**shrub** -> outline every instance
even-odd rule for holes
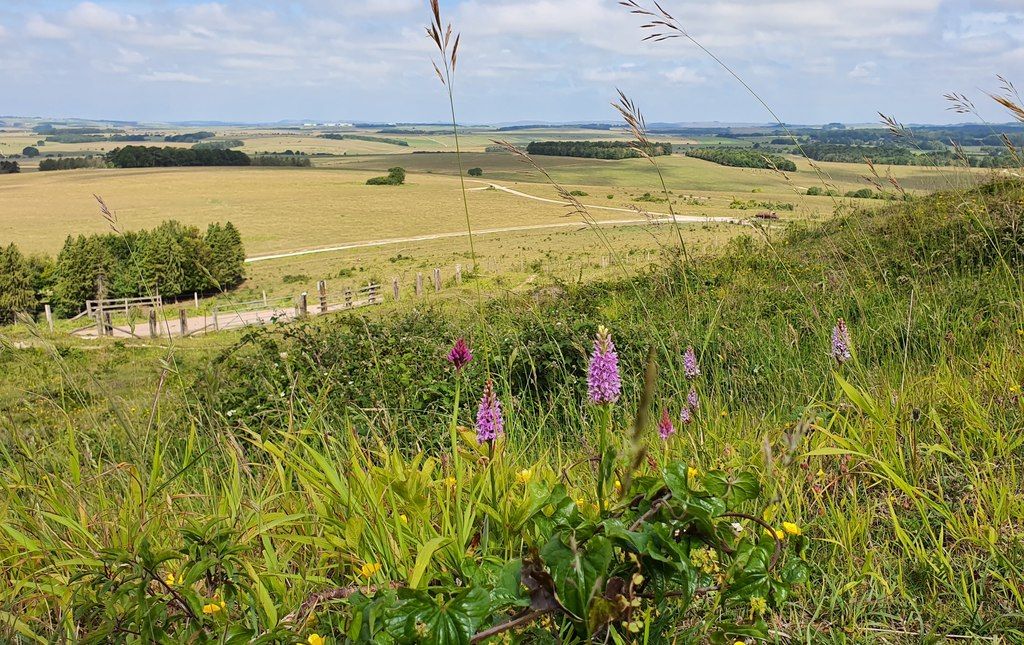
[[[32,158],[40,156],[40,151],[36,147],[28,146],[23,149],[22,154],[24,156],[27,158]]]
[[[405,170],[400,167],[394,167],[388,170],[388,176],[377,177],[367,180],[366,185],[400,185],[404,184],[406,175]]]
[[[12,174],[20,172],[20,167],[17,161],[10,161],[2,160],[0,163],[0,174]]]
[[[480,177],[484,174],[482,169],[478,167],[468,169],[468,175],[472,177]]]

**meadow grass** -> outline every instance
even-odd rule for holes
[[[650,409],[678,409],[692,383],[683,373],[682,350],[695,345],[702,370],[698,419],[662,446],[648,424],[643,437],[652,458],[638,469],[645,477],[677,459],[701,471],[755,472],[764,494],[741,507],[769,524],[796,523],[804,534],[793,541],[811,566],[811,580],[764,616],[768,642],[926,642],[953,636],[976,642],[1014,642],[1024,637],[1022,490],[1024,348],[1019,224],[1024,206],[1020,185],[1004,184],[865,211],[777,236],[739,240],[720,257],[685,263],[676,260],[638,275],[546,293],[502,293],[480,311],[443,302],[245,334],[233,345],[157,347],[138,353],[114,345],[92,353],[72,349],[0,350],[5,405],[2,465],[6,492],[0,516],[0,550],[5,562],[0,624],[11,639],[138,640],[141,625],[164,637],[303,641],[312,632],[340,641],[392,638],[384,622],[391,585],[425,586],[436,593],[495,580],[494,564],[527,552],[543,534],[531,518],[561,481],[582,515],[592,513],[594,474],[577,462],[596,453],[595,411],[584,403],[587,347],[598,320],[614,330],[624,376],[624,395],[613,416],[613,442],[627,451],[630,421],[644,396],[644,371],[650,346],[660,370]],[[687,608],[665,606],[667,624],[650,615],[637,642],[702,642],[755,621],[750,610],[703,597]],[[449,424],[470,425],[472,403],[487,375],[494,377],[506,414],[506,437],[493,461],[470,434],[459,438],[460,471],[449,447]],[[451,415],[455,381],[442,356],[457,336],[467,336],[477,356],[460,377],[463,404]],[[829,332],[840,315],[852,329],[854,360],[838,366],[829,355]],[[521,637],[545,642],[543,623],[527,625]],[[479,542],[485,516],[491,518],[487,546]]]

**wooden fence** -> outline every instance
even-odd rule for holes
[[[217,304],[209,314],[188,316],[188,309],[179,308],[176,316],[157,316],[165,309],[161,297],[91,300],[86,303],[86,311],[81,314],[91,321],[88,326],[74,330],[73,334],[143,338],[144,331],[136,328],[134,314],[140,314],[140,325],[148,324],[148,337],[173,336],[184,337],[244,327],[296,320],[314,316],[383,304],[385,297],[381,283],[357,288],[346,287],[340,290],[329,290],[327,281],[319,281],[314,294],[304,292],[295,297],[267,298],[265,292],[262,299],[245,302]],[[414,291],[415,297],[424,297],[429,289],[436,293],[444,289],[442,270],[436,267],[426,277],[423,272],[416,273]],[[394,301],[402,297],[401,281],[397,277],[392,279],[390,296]],[[127,319],[127,326],[112,324],[111,315],[123,313]],[[454,280],[456,284],[462,284],[462,265],[455,265]],[[194,296],[198,310],[198,296]]]

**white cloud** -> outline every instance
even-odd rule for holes
[[[872,61],[868,61],[864,62],[858,63],[846,74],[849,78],[867,82],[872,82],[877,80],[876,76],[877,64]]]
[[[25,34],[33,38],[56,40],[62,40],[70,38],[72,34],[70,30],[54,23],[48,21],[40,15],[33,15],[29,19],[25,26]]]
[[[72,27],[80,29],[100,31],[130,31],[137,28],[138,22],[134,16],[121,14],[92,2],[82,2],[69,11],[67,15],[67,24]]]
[[[704,83],[707,79],[693,69],[684,66],[680,66],[662,74],[670,83],[689,85]]]
[[[139,76],[140,80],[151,82],[174,83],[205,84],[211,82],[210,79],[183,72],[159,72],[153,72]]]
[[[1,24],[0,25],[0,40],[5,39],[8,34],[8,32],[5,27]]]

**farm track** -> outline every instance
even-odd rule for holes
[[[466,231],[457,231],[359,242],[255,256],[246,259],[245,263],[251,263],[349,250],[460,237],[466,235]],[[578,228],[593,225],[605,226],[672,223],[672,216],[667,213],[647,212],[648,217],[630,219],[582,221],[505,227],[475,230],[473,236],[526,231],[565,228]],[[486,182],[486,186],[474,189],[475,191],[492,189],[501,191],[511,195],[530,200],[566,206],[570,204],[561,200],[538,197],[494,183]],[[675,215],[675,221],[679,223],[718,223],[743,224],[742,220],[729,217],[711,217],[688,215]],[[584,205],[588,209],[623,213],[638,214],[633,210],[624,208],[592,205]]]

